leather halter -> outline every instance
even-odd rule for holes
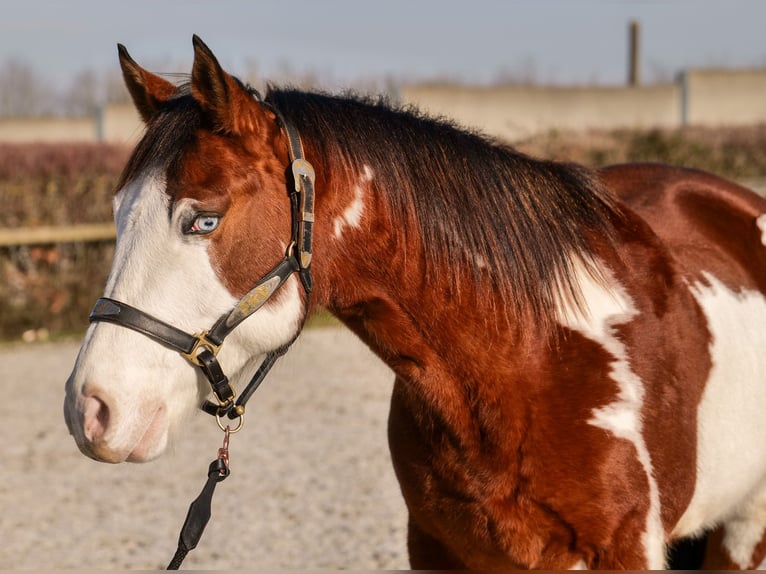
[[[294,191],[290,191],[292,227],[291,240],[283,259],[256,283],[231,310],[220,317],[211,328],[192,335],[125,303],[106,297],[98,299],[89,317],[90,322],[108,322],[132,329],[178,352],[201,370],[209,382],[217,404],[207,400],[201,406],[202,410],[216,416],[219,426],[223,427],[219,419],[225,415],[232,419],[244,416],[245,404],[276,362],[296,339],[306,321],[313,284],[310,271],[312,254],[312,232],[314,217],[314,169],[304,157],[301,139],[297,130],[272,108],[288,140]],[[263,306],[294,272],[298,274],[306,295],[303,323],[294,338],[285,345],[267,354],[257,371],[235,402],[235,394],[216,356],[225,339],[237,326]]]

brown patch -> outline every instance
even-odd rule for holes
[[[634,164],[605,168],[599,172],[607,185],[648,223],[680,266],[679,272],[689,281],[701,281],[703,272],[711,273],[733,290],[748,289],[766,292],[766,250],[761,242],[761,233],[756,224],[755,219],[766,211],[766,199],[738,185],[708,173],[653,164]]]
[[[198,239],[210,241],[210,257],[221,280],[233,295],[242,296],[272,267],[283,257],[291,235],[290,205],[284,171],[288,158],[269,154],[254,155],[238,141],[210,133],[199,133],[196,143],[187,150],[176,176],[168,184],[168,192],[174,200],[191,199],[199,206],[197,211],[217,213],[223,216],[219,228],[208,236]],[[221,165],[236,166],[229,169],[221,169]]]

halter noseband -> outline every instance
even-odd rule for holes
[[[257,371],[235,402],[235,394],[216,356],[226,337],[243,321],[262,307],[293,273],[298,273],[305,292],[304,324],[308,314],[310,297],[313,285],[310,270],[312,254],[312,230],[314,218],[314,169],[304,157],[301,139],[296,129],[284,119],[278,111],[273,109],[288,139],[292,174],[294,181],[294,191],[290,191],[292,230],[290,243],[283,259],[258,281],[252,289],[242,297],[232,309],[220,317],[210,329],[192,335],[127,304],[107,297],[98,299],[89,317],[90,322],[108,322],[132,329],[178,352],[201,370],[209,382],[217,404],[206,400],[201,406],[202,410],[215,416],[222,429],[220,418],[225,414],[231,419],[244,416],[246,403],[278,359],[286,352],[297,336],[281,347],[267,354]]]

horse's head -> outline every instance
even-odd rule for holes
[[[249,90],[222,69],[211,51],[195,37],[195,56],[190,84],[178,87],[138,66],[120,46],[120,60],[126,85],[147,128],[123,174],[114,198],[117,245],[112,269],[104,295],[127,304],[190,334],[210,327],[283,257],[291,237],[291,206],[287,195],[288,145],[272,111],[257,101]],[[112,462],[148,460],[161,454],[174,427],[211,389],[199,370],[176,351],[130,328],[105,322],[91,324],[66,387],[65,417],[81,451],[96,459]],[[300,284],[294,276],[261,309],[231,333],[217,356],[233,383],[251,374],[261,356],[289,342],[299,329],[304,310]]]

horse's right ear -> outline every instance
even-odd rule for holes
[[[132,59],[127,50],[122,44],[118,44],[119,59],[125,83],[137,110],[145,123],[151,119],[159,107],[175,93],[176,86],[163,78],[142,68]]]

